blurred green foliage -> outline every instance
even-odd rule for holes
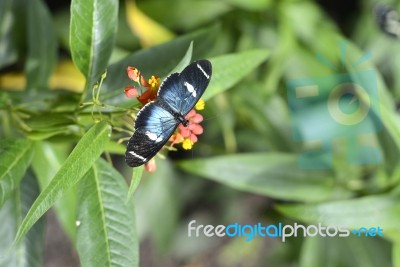
[[[381,32],[372,11],[374,0],[355,1],[347,18],[340,12],[347,4],[327,5],[328,1],[294,0],[273,1],[269,0],[176,0],[116,1],[75,0],[57,5],[39,0],[1,0],[0,5],[0,221],[0,266],[15,266],[24,261],[29,266],[43,266],[44,236],[43,214],[54,205],[58,221],[78,253],[81,266],[236,266],[312,267],[400,266],[400,237],[398,225],[400,218],[400,127],[400,119],[397,110],[400,93],[399,40]],[[368,141],[377,146],[383,157],[379,164],[354,165],[346,161],[348,144],[341,142],[334,144],[331,169],[307,170],[298,164],[305,144],[292,138],[293,117],[288,100],[286,83],[290,80],[317,77],[329,77],[334,80],[337,75],[371,69],[376,75],[380,106],[369,111],[379,118],[382,128],[377,127]],[[213,63],[213,77],[204,97],[206,101],[204,133],[192,151],[171,152],[166,159],[157,157],[157,171],[153,174],[129,169],[123,161],[124,140],[133,130],[133,118],[140,103],[125,96],[122,89],[130,83],[125,70],[128,65],[138,67],[146,77],[154,74],[163,77],[197,59],[208,58]],[[352,229],[382,226],[384,237],[293,237],[282,243],[278,238],[256,238],[249,242],[242,238],[225,238],[187,237],[187,223],[194,219],[200,224],[291,224],[296,223],[346,226]],[[314,131],[322,135],[334,135],[338,128],[308,123],[299,132]],[[327,105],[326,101],[320,99],[311,105],[303,107],[321,122],[325,120],[318,108]],[[387,1],[393,8],[400,11],[400,3]],[[347,46],[344,54],[341,46],[344,42]],[[101,87],[99,81],[106,70]],[[363,64],[353,64],[364,58]]]

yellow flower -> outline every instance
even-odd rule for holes
[[[160,84],[160,77],[159,77],[152,75],[148,82],[148,83],[151,87],[151,89],[158,89],[158,88]]]
[[[183,149],[188,150],[190,150],[192,148],[193,144],[193,143],[190,138],[185,138],[182,145]]]
[[[200,100],[196,103],[195,108],[197,110],[203,110],[205,106],[205,101],[201,99],[198,99]]]

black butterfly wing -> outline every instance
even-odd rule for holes
[[[178,123],[172,114],[159,106],[157,101],[146,104],[141,110],[140,110],[135,121],[135,131],[128,143],[125,159],[128,165],[132,167],[137,167],[147,162],[157,154],[157,153],[169,139],[177,127]]]
[[[174,73],[167,77],[161,85],[158,94],[158,98],[162,99],[166,103],[176,112],[184,116],[193,108],[203,94],[209,83],[212,73],[212,64],[207,60],[201,60],[193,62],[189,65],[180,73]]]

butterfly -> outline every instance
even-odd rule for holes
[[[135,131],[128,143],[125,158],[127,164],[132,167],[137,167],[147,162],[154,157],[170,138],[180,123],[184,126],[188,126],[189,122],[185,117],[198,101],[207,87],[211,78],[212,72],[212,66],[209,60],[200,60],[189,64],[181,73],[174,73],[166,77],[160,86],[156,100],[149,102],[138,112],[134,126]]]

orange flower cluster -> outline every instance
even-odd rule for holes
[[[158,89],[160,84],[160,77],[152,75],[148,81],[142,76],[137,68],[129,66],[127,69],[127,76],[133,81],[137,83],[146,88],[146,89],[143,93],[139,95],[138,89],[134,86],[127,86],[125,89],[125,93],[127,97],[132,98],[136,97],[141,104],[144,105],[151,101],[155,100],[157,96]]]

